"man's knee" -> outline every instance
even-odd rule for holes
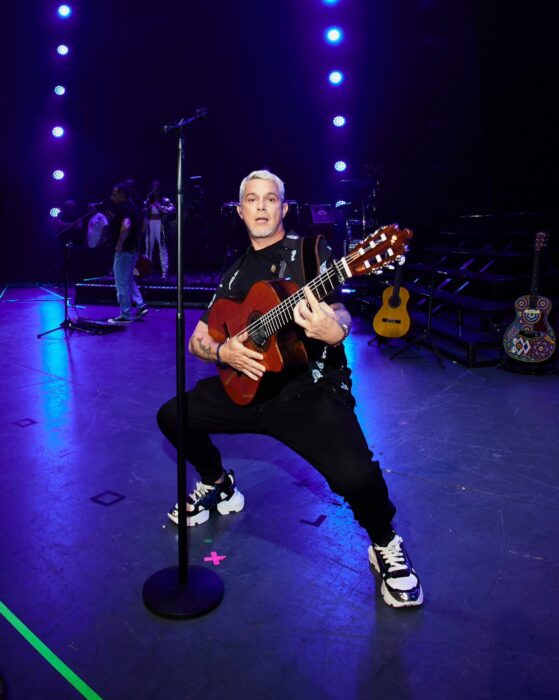
[[[176,429],[177,415],[176,396],[161,406],[157,414],[157,423],[160,430],[170,441],[174,443],[176,439]]]
[[[384,481],[379,467],[378,462],[372,461],[365,466],[364,464],[359,468],[346,468],[331,477],[330,481],[332,489],[343,496],[351,497],[384,487]]]

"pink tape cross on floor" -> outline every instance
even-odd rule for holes
[[[212,551],[210,556],[204,558],[204,561],[212,561],[215,566],[219,566],[220,562],[226,558],[227,558],[226,555],[222,556],[218,555],[216,551]]]

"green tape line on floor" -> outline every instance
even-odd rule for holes
[[[0,613],[26,640],[37,652],[43,656],[45,660],[69,682],[81,695],[89,700],[102,700],[102,698],[96,693],[83,681],[63,662],[13,613],[0,601]]]

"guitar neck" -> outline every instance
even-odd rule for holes
[[[536,250],[534,254],[532,273],[531,281],[530,298],[529,300],[530,308],[536,308],[537,304],[537,300],[539,295],[539,259],[540,255],[539,250]]]

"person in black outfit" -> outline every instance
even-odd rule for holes
[[[209,434],[257,433],[274,437],[302,456],[323,475],[332,490],[346,500],[359,523],[370,535],[369,562],[382,577],[381,593],[385,602],[394,607],[420,606],[424,600],[421,585],[404,547],[402,538],[394,532],[391,522],[396,510],[390,499],[380,467],[368,447],[354,410],[350,373],[342,343],[350,331],[351,317],[342,304],[321,302],[305,287],[305,298],[295,305],[293,319],[305,341],[309,360],[305,369],[295,373],[281,373],[282,383],[272,395],[258,392],[252,403],[240,406],[229,397],[217,376],[201,380],[186,396],[186,423],[184,427],[187,458],[202,478],[187,499],[187,524],[191,526],[206,522],[212,509],[223,515],[243,510],[244,498],[237,486],[233,471],[224,471],[220,453],[210,439]],[[218,298],[243,299],[256,281],[290,277],[300,286],[305,285],[301,240],[297,235],[284,233],[283,218],[287,211],[283,182],[268,170],[253,171],[241,184],[238,212],[248,229],[251,246],[225,274],[210,305]],[[218,344],[209,334],[208,309],[197,324],[189,341],[189,351],[202,360],[228,366],[252,380],[264,378],[263,354],[246,346],[247,332]],[[177,444],[176,397],[160,407],[157,418],[160,429],[173,445]],[[316,241],[321,273],[333,256],[324,239]],[[170,510],[169,519],[178,523],[178,505]]]
[[[125,183],[116,183],[113,188],[111,198],[114,206],[108,213],[110,231],[114,247],[114,260],[113,269],[120,312],[118,316],[109,319],[109,323],[118,324],[124,324],[131,323],[134,319],[132,315],[132,304],[137,306],[136,318],[144,316],[148,310],[134,278],[134,270],[138,259],[139,237],[139,219],[138,210],[129,198],[129,192]]]

